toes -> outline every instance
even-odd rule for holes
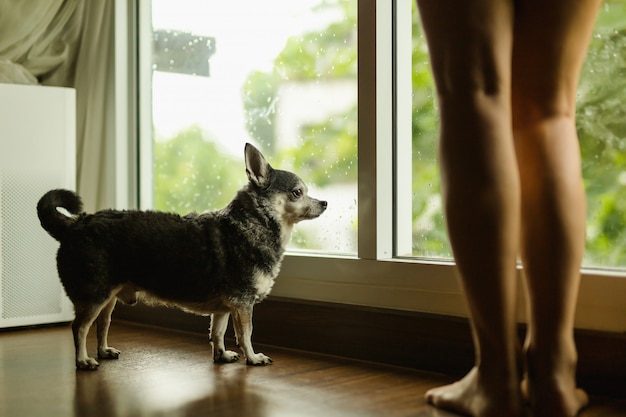
[[[434,395],[432,392],[432,390],[430,390],[425,393],[424,397],[428,404],[434,405]]]
[[[427,391],[424,396],[426,400],[429,404],[437,406],[441,403],[441,399],[444,398],[445,400],[446,388],[449,386],[442,386],[444,387],[439,387],[433,388]]]

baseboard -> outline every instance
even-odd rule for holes
[[[464,374],[473,365],[473,344],[468,320],[460,318],[429,314],[270,297],[254,309],[254,341],[257,343],[380,363],[457,376]],[[591,394],[607,396],[626,397],[626,334],[577,330],[576,339],[579,355],[578,379],[580,385]],[[133,307],[118,305],[115,312],[115,318],[144,324],[194,332],[206,333],[210,323],[209,318],[191,315],[174,309],[148,307],[141,305]],[[524,333],[524,328],[520,325],[520,339]]]

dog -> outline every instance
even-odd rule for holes
[[[81,200],[74,192],[60,189],[48,191],[38,202],[37,211],[42,227],[60,243],[57,255],[57,269],[62,284],[75,309],[75,318],[71,326],[75,344],[77,369],[94,370],[100,365],[96,359],[88,356],[85,339],[92,324],[96,322],[98,359],[118,359],[121,352],[108,345],[107,337],[112,313],[118,299],[132,305],[139,299],[149,304],[165,304],[196,314],[212,316],[209,334],[215,362],[228,363],[238,361],[240,354],[225,349],[224,336],[231,314],[238,344],[249,365],[266,365],[273,361],[262,353],[255,353],[251,343],[253,306],[268,296],[280,269],[285,250],[295,224],[303,220],[318,218],[326,209],[327,202],[309,197],[306,184],[294,173],[272,168],[260,151],[247,143],[244,152],[248,182],[225,208],[213,212],[193,213],[183,216],[166,212],[102,210],[90,215],[83,212]],[[62,213],[59,208],[65,209],[71,216]]]

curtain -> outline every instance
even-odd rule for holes
[[[114,0],[0,0],[0,83],[38,84],[53,86],[72,87],[76,88],[77,183],[77,191],[82,197],[87,211],[114,206],[114,122],[114,49]]]
[[[82,35],[76,62],[76,71],[74,83],[77,93],[77,189],[82,198],[87,211],[115,207],[115,139],[114,134],[115,130],[114,107],[115,109],[114,84],[114,0],[87,0],[85,4],[85,9]]]
[[[0,0],[0,82],[11,83],[56,85],[70,87],[72,82],[72,62],[75,58],[75,51],[81,28],[82,0],[40,0],[34,1]]]

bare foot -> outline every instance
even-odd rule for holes
[[[492,381],[482,377],[477,367],[474,367],[464,378],[450,385],[429,390],[426,394],[427,401],[436,407],[475,417],[518,417],[523,415],[523,409],[520,392],[516,386],[518,381],[511,381],[510,385],[503,380],[502,375]]]
[[[534,417],[575,417],[588,403],[588,396],[583,390],[576,388],[575,373],[577,360],[575,348],[572,342],[568,348],[560,350],[558,354],[550,354],[544,350],[528,348],[526,349],[527,367],[527,375],[523,385],[523,391],[530,404]]]

